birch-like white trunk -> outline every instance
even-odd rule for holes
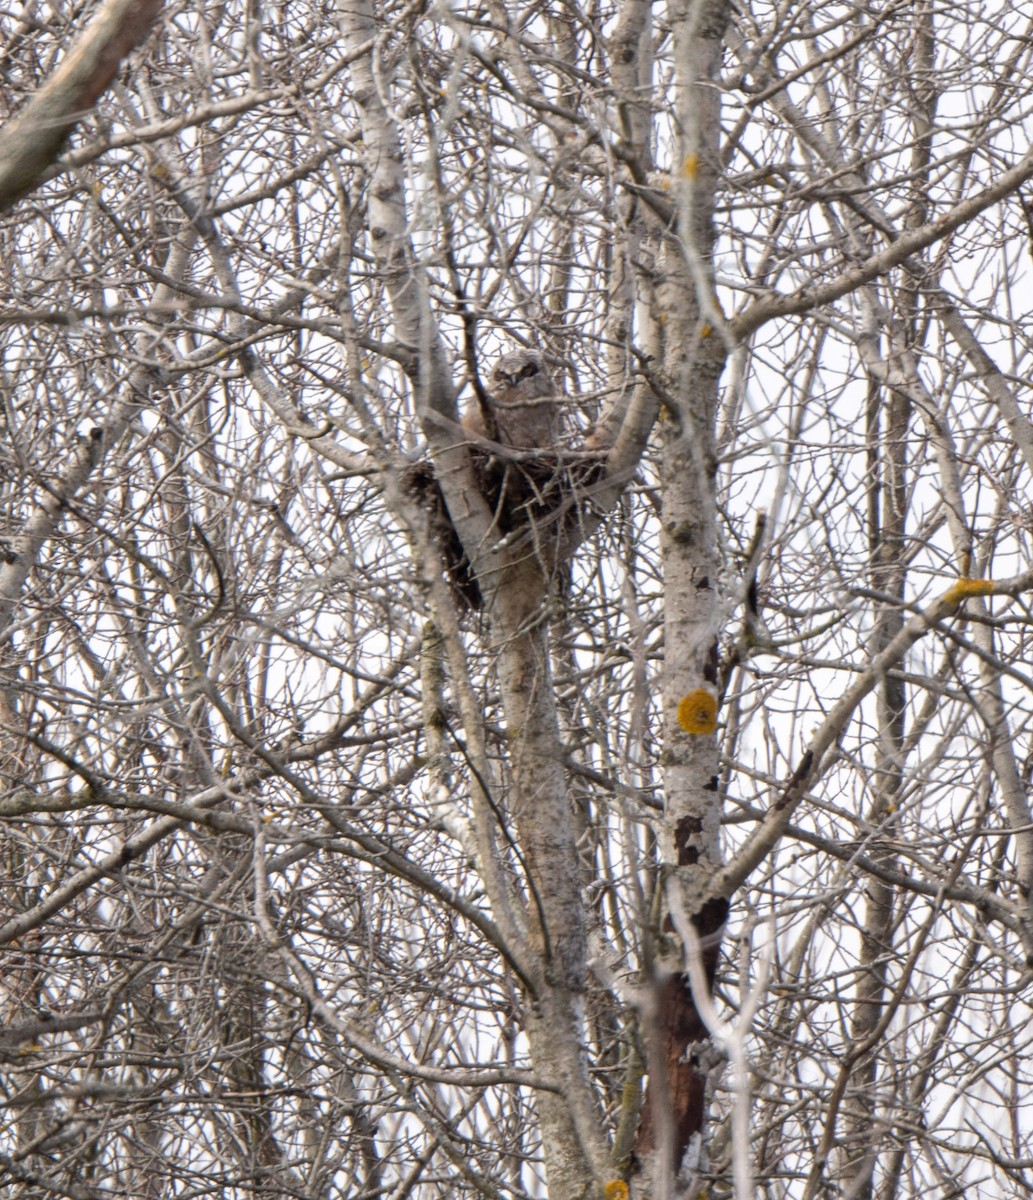
[[[655,293],[665,381],[671,400],[662,420],[662,548],[665,603],[663,700],[665,809],[661,842],[665,876],[674,881],[680,905],[701,937],[704,973],[711,985],[728,901],[710,889],[720,862],[717,727],[711,715],[717,699],[717,636],[722,617],[716,525],[714,440],[719,382],[726,356],[722,317],[714,294],[712,268],[714,195],[720,171],[720,96],[717,85],[728,6],[721,0],[674,4],[668,9],[675,45],[677,144],[670,190],[676,201],[676,224],[666,237]],[[683,951],[666,916],[660,918],[653,971],[654,1010],[646,1024],[647,1062],[650,1077],[636,1149],[640,1170],[634,1195],[655,1199],[695,1195],[705,1139],[708,1070],[707,1035],[684,970]],[[687,708],[699,718],[686,721]]]

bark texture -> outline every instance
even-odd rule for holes
[[[720,863],[718,770],[716,720],[685,724],[683,702],[690,695],[716,701],[721,605],[715,505],[715,429],[719,383],[727,350],[712,278],[714,194],[720,171],[720,94],[716,85],[728,12],[723,0],[672,6],[678,129],[678,179],[671,181],[678,214],[665,239],[655,282],[656,321],[670,405],[662,420],[662,547],[665,591],[664,670],[665,807],[662,852],[679,902],[701,935],[707,980],[712,984],[728,899],[711,891]],[[699,1184],[707,1100],[706,1031],[691,990],[671,924],[665,917],[657,931],[655,1015],[647,1024],[649,1082],[636,1149],[640,1176],[636,1196],[690,1196]]]
[[[59,154],[69,134],[114,79],[124,57],[145,40],[163,5],[163,0],[108,0],[69,50],[54,73],[19,114],[0,131],[0,211],[4,211],[36,187],[49,166]]]

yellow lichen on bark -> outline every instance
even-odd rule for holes
[[[695,735],[711,734],[716,728],[718,706],[716,697],[707,689],[701,688],[692,690],[683,697],[679,703],[677,711],[677,718],[680,725],[687,733]]]
[[[995,583],[991,580],[986,580],[967,578],[961,578],[954,583],[944,596],[944,601],[953,605],[960,604],[966,597],[992,595],[995,590]]]

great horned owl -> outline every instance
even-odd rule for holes
[[[555,390],[541,354],[533,350],[518,350],[505,355],[499,359],[491,375],[490,409],[496,427],[495,434],[499,442],[514,449],[554,451],[559,433],[559,424]],[[464,423],[470,431],[485,436],[488,432],[480,412],[474,412]]]
[[[490,395],[480,394],[479,407],[468,411],[462,418],[463,429],[472,436],[471,460],[479,490],[492,509],[497,530],[503,534],[529,526],[554,513],[562,499],[566,476],[561,469],[558,441],[560,422],[555,390],[540,352],[520,349],[500,357],[490,377]],[[433,466],[425,460],[412,465],[403,478],[406,487],[430,514],[431,526],[454,596],[465,606],[478,610],[482,604],[481,590],[461,540],[454,527]],[[525,452],[511,458],[499,452],[498,445]],[[485,439],[496,445],[488,446],[477,439]]]

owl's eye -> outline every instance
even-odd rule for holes
[[[537,374],[539,370],[538,364],[531,362],[524,367],[520,373],[520,378],[528,378]]]

